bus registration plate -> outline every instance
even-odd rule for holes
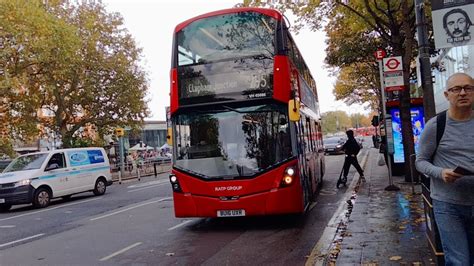
[[[232,217],[245,216],[245,211],[244,209],[240,209],[238,210],[218,210],[217,212],[217,216],[220,217]]]

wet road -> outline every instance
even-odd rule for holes
[[[0,213],[0,265],[131,265],[240,265],[244,264],[303,265],[314,246],[320,238],[325,227],[344,198],[346,188],[336,189],[335,184],[343,163],[343,155],[326,156],[326,171],[323,188],[309,212],[302,216],[290,215],[282,216],[210,219],[179,219],[174,217],[171,189],[166,174],[161,174],[158,178],[150,177],[109,187],[107,193],[99,198],[89,193],[73,196],[70,201],[56,200],[49,208],[36,210],[27,205],[15,206],[9,213]],[[352,167],[350,177],[356,171]],[[361,157],[368,151],[362,150]]]

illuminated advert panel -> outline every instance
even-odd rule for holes
[[[401,129],[400,111],[398,108],[394,108],[389,111],[392,117],[393,138],[394,144],[394,163],[405,163],[404,154],[402,134]],[[418,150],[419,144],[419,140],[422,132],[424,128],[424,114],[423,107],[422,106],[418,107],[411,107],[411,119],[413,131],[414,142],[415,148],[415,152],[419,151]]]

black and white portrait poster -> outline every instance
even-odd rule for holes
[[[469,45],[474,45],[474,27],[473,23],[474,19],[474,0],[431,0],[432,6],[432,17],[435,42],[436,49],[458,46]]]

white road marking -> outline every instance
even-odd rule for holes
[[[45,209],[33,212],[26,213],[1,219],[0,220],[0,221],[4,221],[12,219],[29,215],[50,211],[56,209],[70,206],[88,202],[98,200],[102,198],[103,197],[96,197],[94,198],[78,202],[71,203]]]
[[[137,189],[130,190],[127,192],[134,192],[144,190],[146,189],[155,187],[164,185],[166,183],[163,183],[155,185],[139,188]]]
[[[43,233],[35,235],[32,236],[17,240],[2,244],[0,244],[0,248],[14,244],[20,242],[35,238],[45,235],[46,234]]]
[[[185,225],[193,221],[191,220],[187,220],[185,221],[184,221],[179,224],[168,229],[168,231],[170,231],[176,229]]]
[[[16,227],[16,225],[1,225],[0,228],[12,228]]]
[[[142,242],[138,242],[134,244],[133,244],[118,251],[107,256],[100,259],[100,261],[105,261],[113,257],[123,253],[133,248],[142,244]]]
[[[101,216],[90,219],[90,221],[93,221],[108,217],[117,214],[130,210],[140,207],[155,203],[164,201],[172,198],[170,197],[166,197],[168,198],[162,198],[162,199],[149,202],[147,202],[137,205],[124,209],[111,213]]]

